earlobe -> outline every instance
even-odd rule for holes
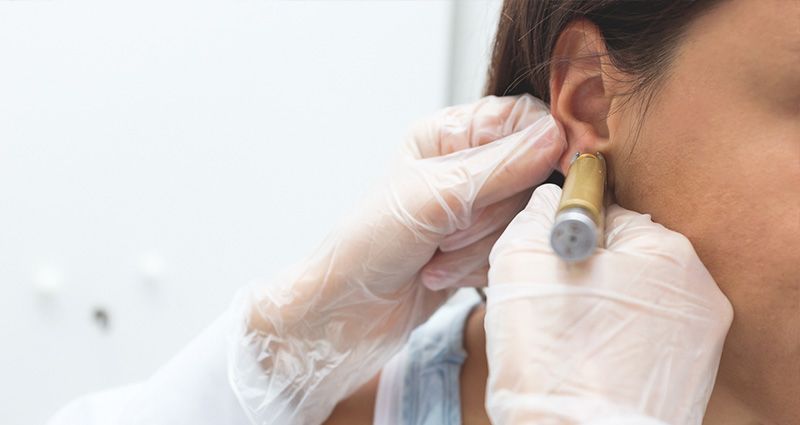
[[[606,152],[610,140],[607,119],[610,112],[613,95],[609,82],[607,65],[602,64],[606,54],[605,43],[596,25],[586,20],[579,20],[571,23],[562,31],[554,47],[550,72],[551,113],[560,124],[568,143],[568,147],[559,162],[560,170],[563,175],[567,172],[571,158],[577,152]]]

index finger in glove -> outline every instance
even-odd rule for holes
[[[528,94],[514,96],[487,96],[473,103],[448,107],[429,118],[421,121],[412,127],[410,143],[413,156],[418,159],[436,157],[474,147],[480,146],[515,133],[529,126],[545,115],[549,114],[549,107],[542,101]]]
[[[502,257],[504,258],[515,253],[523,253],[524,255],[539,254],[556,257],[549,243],[550,233],[554,223],[555,214],[562,194],[561,188],[554,184],[545,184],[536,188],[527,205],[511,222],[500,237],[490,253],[489,261],[492,266]]]
[[[617,204],[611,204],[607,209],[605,216],[604,246],[597,248],[601,251],[652,253],[686,249],[691,247],[691,242],[683,235],[653,221],[650,214],[644,214],[623,208]],[[558,186],[551,184],[545,184],[536,189],[527,205],[514,219],[496,245],[493,251],[496,256],[500,250],[510,249],[519,244],[524,245],[529,253],[533,250],[548,254],[554,254],[550,245],[550,238],[562,192]]]
[[[406,201],[403,210],[420,221],[415,227],[434,229],[443,237],[472,225],[474,211],[507,199],[544,181],[555,167],[564,149],[564,142],[554,117],[547,114],[523,130],[491,143],[438,157],[408,161],[409,172],[401,173],[406,177],[393,185],[393,198]]]
[[[492,249],[489,257],[490,267],[490,282],[530,281],[541,280],[541,267],[547,263],[547,269],[558,277],[573,281],[582,280],[597,258],[602,255],[614,254],[615,261],[625,261],[621,256],[649,257],[667,259],[671,261],[657,263],[666,265],[671,264],[691,265],[693,269],[704,269],[688,238],[653,221],[650,214],[641,214],[612,203],[607,209],[605,216],[604,246],[598,248],[586,261],[578,263],[566,263],[557,256],[550,245],[550,238],[562,192],[557,185],[548,184],[537,187],[527,206],[513,219]]]
[[[625,253],[653,254],[662,255],[672,255],[678,253],[686,253],[696,257],[693,246],[687,237],[680,233],[671,230],[660,224],[653,221],[651,215],[647,213],[643,214],[624,208],[616,204],[612,204],[607,209],[605,225],[605,249],[616,252]]]

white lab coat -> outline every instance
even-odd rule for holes
[[[249,421],[230,384],[227,373],[228,340],[230,327],[226,325],[228,316],[223,316],[205,330],[171,360],[146,381],[140,383],[85,396],[70,403],[59,411],[49,420],[48,425],[190,425],[250,425]]]

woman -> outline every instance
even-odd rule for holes
[[[434,423],[420,406],[428,406],[449,422],[488,423],[487,412],[498,423],[537,423],[529,418],[553,407],[545,423],[575,423],[565,418],[576,412],[648,413],[664,419],[703,415],[731,315],[717,282],[736,311],[705,423],[793,423],[800,419],[798,353],[800,349],[796,253],[800,231],[800,191],[786,189],[786,183],[800,180],[800,119],[798,4],[780,1],[507,1],[504,6],[489,83],[490,98],[449,110],[416,128],[388,180],[311,255],[279,279],[243,293],[230,312],[146,383],[80,400],[57,415],[52,423],[319,423]],[[635,312],[639,335],[664,324],[679,340],[655,339],[663,345],[639,347],[638,357],[606,374],[577,373],[582,397],[552,399],[580,404],[532,405],[539,380],[512,381],[515,370],[524,375],[547,350],[567,355],[557,334],[566,325],[551,310],[499,303],[496,295],[518,278],[570,280],[554,273],[559,266],[541,246],[559,189],[547,184],[530,193],[555,170],[564,174],[575,152],[602,151],[609,162],[609,187],[616,202],[685,235],[691,242],[637,214],[617,206],[609,210],[608,249],[597,256],[591,277],[616,296],[646,296],[643,311],[610,310],[608,316],[625,319]],[[474,297],[441,305],[458,285],[485,286],[491,250],[485,325],[483,305]],[[649,250],[617,250],[611,247],[647,241]],[[408,415],[409,394],[421,415]],[[617,376],[632,385],[617,393]],[[654,366],[665,372],[647,376],[644,366]],[[675,377],[685,378],[686,389],[675,388]],[[554,316],[555,330],[539,326]],[[441,372],[439,377],[418,374],[426,369]],[[592,341],[594,333],[583,333],[578,340]],[[608,338],[629,338],[631,333],[621,332]],[[647,397],[643,405],[635,390]]]
[[[800,3],[781,1],[529,1],[507,0],[502,11],[487,92],[496,95],[529,93],[550,103],[553,115],[563,124],[569,146],[560,160],[558,171],[564,171],[573,152],[601,150],[609,160],[609,185],[620,206],[652,214],[653,220],[688,236],[701,259],[734,307],[735,318],[728,334],[717,379],[704,424],[800,424],[800,291],[797,249],[800,243],[800,78]],[[460,373],[461,416],[465,424],[489,423],[484,407],[485,382],[488,376],[482,306],[477,306],[466,319],[464,345],[467,355]],[[378,384],[374,382],[340,404],[331,420],[353,413],[354,400],[373,401]]]

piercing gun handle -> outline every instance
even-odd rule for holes
[[[604,232],[605,208],[610,200],[606,199],[606,161],[602,154],[598,152],[594,154],[587,153],[583,154],[577,153],[572,161],[565,180],[560,201],[551,235],[551,245],[556,254],[566,261],[575,262],[586,259],[594,252],[595,248],[604,246]]]

